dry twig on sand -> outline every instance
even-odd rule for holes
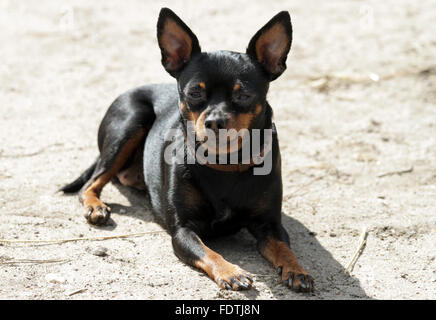
[[[323,175],[316,177],[300,187],[295,190],[290,194],[284,197],[285,202],[286,201],[296,196],[298,193],[299,192],[305,188],[318,181],[321,180],[327,176],[328,175]]]
[[[366,227],[364,227],[361,234],[359,241],[359,246],[356,251],[349,263],[344,272],[346,274],[350,274],[350,273],[353,269],[355,264],[362,253],[366,245],[367,235],[368,237],[368,232]]]
[[[4,258],[0,257],[0,265],[5,265],[24,264],[36,264],[55,263],[61,263],[70,261],[70,259],[50,259],[46,260],[34,259],[20,259]]]
[[[73,296],[73,295],[81,293],[87,290],[86,288],[81,288],[83,289],[79,289],[66,294],[68,296]]]
[[[400,175],[413,172],[414,168],[412,165],[410,168],[403,170],[389,172],[382,174],[378,175],[378,178],[380,178],[388,176],[396,175]]]
[[[27,243],[50,244],[81,241],[102,241],[104,240],[115,239],[133,237],[137,237],[149,234],[153,234],[164,233],[165,231],[162,230],[158,231],[153,231],[137,233],[120,235],[113,236],[91,237],[87,237],[63,239],[43,240],[35,239],[37,240],[18,240],[0,239],[0,243],[14,244],[21,243]]]

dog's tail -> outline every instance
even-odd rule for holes
[[[74,181],[66,185],[59,189],[59,191],[64,192],[62,193],[70,194],[78,192],[89,179],[90,179],[94,172],[97,165],[98,159],[86,170]]]

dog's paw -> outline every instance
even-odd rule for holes
[[[87,220],[87,222],[94,225],[98,225],[98,226],[106,224],[110,217],[110,213],[111,209],[106,205],[103,203],[98,204],[100,205],[92,206],[88,206],[86,212],[84,216]]]
[[[218,267],[215,275],[214,279],[220,288],[223,289],[238,291],[243,290],[247,290],[251,288],[253,281],[252,277],[249,273],[237,266],[227,262],[227,263]]]
[[[286,267],[281,266],[277,268],[279,276],[280,275],[283,282],[286,286],[296,292],[313,292],[314,284],[313,279],[306,271],[300,270],[296,271]]]

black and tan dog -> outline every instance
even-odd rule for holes
[[[286,68],[286,59],[292,43],[292,29],[289,13],[284,11],[275,16],[255,34],[249,43],[246,54],[227,51],[202,52],[196,37],[183,21],[170,10],[164,7],[160,13],[157,28],[157,35],[165,70],[177,80],[177,84],[162,84],[142,86],[123,94],[113,102],[103,119],[98,132],[98,143],[100,155],[94,164],[75,181],[61,189],[65,193],[80,192],[80,199],[86,209],[86,217],[89,223],[98,225],[103,224],[109,219],[111,209],[99,199],[102,188],[115,177],[124,185],[147,190],[150,196],[153,213],[171,235],[174,252],[182,261],[207,273],[221,288],[237,290],[250,289],[253,281],[248,273],[239,267],[226,261],[223,257],[206,246],[201,239],[233,233],[246,227],[257,240],[259,251],[278,271],[284,283],[292,289],[305,292],[313,291],[313,280],[306,270],[301,267],[289,246],[289,237],[281,222],[282,187],[281,172],[281,161],[277,133],[273,130],[271,147],[265,152],[269,152],[272,160],[270,173],[265,175],[254,175],[253,170],[260,165],[253,162],[227,164],[199,163],[183,164],[165,161],[164,154],[169,142],[164,138],[169,129],[177,129],[183,142],[187,135],[187,122],[192,121],[196,137],[204,136],[205,130],[233,129],[237,130],[246,129],[251,134],[254,129],[275,129],[272,120],[272,110],[266,99],[269,83],[281,75]],[[184,153],[190,151],[185,142]]]

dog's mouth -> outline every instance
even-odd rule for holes
[[[205,140],[199,142],[201,146],[203,146],[210,153],[221,154],[232,153],[237,151],[241,148],[242,144],[242,138],[238,137],[231,139],[220,140],[218,136],[215,140],[205,137]]]
[[[243,128],[238,130],[233,127],[226,129],[219,129],[218,132],[206,129],[204,126],[194,126],[195,135],[198,142],[197,146],[203,146],[209,153],[220,154],[231,153],[236,152],[240,150],[245,140],[250,136],[248,128]]]
[[[225,128],[222,128],[213,130],[206,127],[205,120],[208,113],[207,109],[201,112],[189,111],[185,102],[181,102],[180,108],[185,118],[188,122],[188,131],[192,130],[195,134],[195,142],[191,143],[191,145],[197,148],[201,146],[210,153],[218,155],[227,153],[227,154],[239,151],[244,144],[246,139],[250,137],[250,129],[254,120],[260,113],[262,109],[261,105],[258,104],[254,112],[242,113],[234,113],[228,114],[227,122]]]

